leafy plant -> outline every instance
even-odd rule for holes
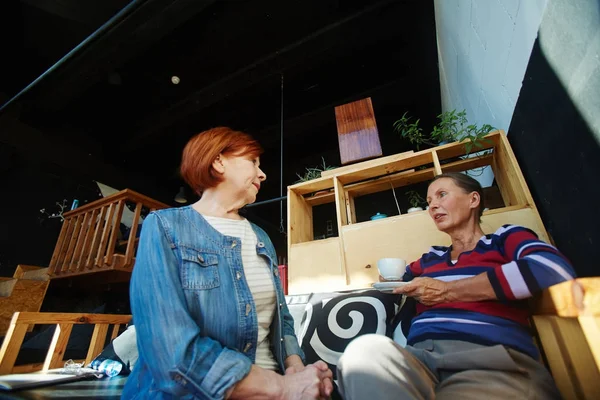
[[[434,146],[442,142],[469,141],[465,145],[465,149],[468,155],[475,148],[482,148],[484,144],[492,144],[489,140],[484,138],[488,133],[494,129],[491,125],[485,124],[479,127],[475,124],[469,124],[466,115],[466,110],[459,111],[454,110],[443,113],[437,116],[439,121],[434,127],[432,132],[426,137],[419,126],[420,119],[412,123],[405,112],[402,117],[393,124],[394,130],[407,139],[419,149],[419,145],[424,144]]]
[[[424,204],[426,203],[425,199],[421,197],[419,193],[416,191],[411,191],[413,190],[405,192],[405,193],[412,208],[413,207],[419,207]]]
[[[318,166],[311,168],[305,168],[305,174],[301,175],[297,173],[299,180],[294,183],[304,182],[319,178],[320,178],[323,171],[331,170],[337,168],[337,167],[327,165],[323,157],[322,158],[322,164]]]
[[[407,113],[404,113],[402,117],[398,120],[394,122],[393,127],[396,132],[400,133],[403,138],[408,139],[410,143],[415,145],[418,150],[421,144],[426,144],[435,145],[427,140],[423,134],[423,130],[419,126],[420,119],[418,119],[414,122],[410,123],[411,118],[407,116]]]

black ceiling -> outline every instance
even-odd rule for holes
[[[373,98],[384,154],[392,154],[408,146],[391,132],[391,123],[406,111],[422,118],[427,127],[440,108],[433,1],[245,0],[152,0],[128,2],[124,0],[10,0],[0,4],[2,58],[5,72],[0,78],[0,92],[8,101],[41,75],[46,74],[5,107],[1,113],[11,113],[55,143],[67,143],[120,171],[130,171],[150,177],[174,190],[179,184],[176,171],[183,145],[191,135],[212,126],[225,125],[249,131],[259,139],[267,151],[262,161],[273,184],[258,199],[270,198],[279,193],[279,157],[281,113],[281,76],[284,81],[284,183],[289,185],[304,166],[314,165],[323,155],[331,165],[339,162],[334,106],[369,96]],[[170,82],[173,74],[181,78],[178,86]]]

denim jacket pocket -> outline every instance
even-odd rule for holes
[[[220,284],[218,266],[218,258],[217,254],[204,252],[197,250],[183,247],[185,248],[181,248],[182,261],[181,276],[183,289],[190,290],[204,290],[218,287]]]

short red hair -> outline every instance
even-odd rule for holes
[[[259,143],[251,136],[245,132],[237,131],[227,127],[217,127],[202,132],[191,138],[186,145],[183,151],[180,169],[181,175],[186,182],[197,194],[201,195],[204,190],[210,188],[217,186],[222,180],[213,168],[212,164],[217,158],[221,154],[228,156],[250,155],[252,157],[257,157],[264,152]]]

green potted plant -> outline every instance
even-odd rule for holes
[[[406,195],[411,206],[412,207],[407,210],[408,213],[419,211],[423,211],[422,205],[426,203],[425,199],[423,199],[417,191],[408,191],[404,194]]]
[[[469,141],[464,145],[468,155],[475,148],[482,148],[484,144],[489,144],[488,140],[483,138],[494,129],[491,125],[485,124],[480,127],[475,124],[469,124],[466,115],[466,110],[459,111],[453,110],[447,111],[437,116],[439,122],[434,126],[433,130],[428,136],[424,135],[419,125],[420,120],[410,123],[411,118],[406,113],[398,120],[393,124],[394,130],[411,143],[416,145],[417,150],[423,144],[434,146],[456,141]]]
[[[322,157],[322,164],[318,166],[311,168],[305,168],[305,174],[301,175],[297,173],[299,179],[294,183],[306,182],[315,179],[320,178],[323,171],[331,170],[337,168],[337,167],[327,165],[323,157]]]

